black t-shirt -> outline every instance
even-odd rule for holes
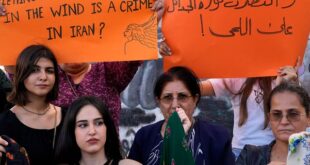
[[[54,133],[54,129],[45,130],[43,129],[34,129],[27,126],[20,122],[14,113],[10,110],[7,110],[0,115],[0,135],[6,135],[13,139],[20,145],[24,147],[27,151],[30,161],[31,165],[43,165],[55,164],[54,156],[53,141]],[[62,109],[62,117],[60,124],[56,128],[56,145],[57,143],[58,136],[62,127],[65,114],[65,110]]]

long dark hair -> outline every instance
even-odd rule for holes
[[[107,129],[106,132],[106,142],[104,147],[106,156],[109,160],[113,160],[118,162],[118,160],[122,159],[121,152],[120,143],[118,135],[114,124],[107,107],[101,100],[95,97],[91,96],[83,96],[73,102],[69,108],[66,115],[64,120],[64,124],[59,136],[58,142],[55,153],[57,162],[62,163],[73,163],[78,162],[81,158],[81,151],[77,144],[75,134],[76,119],[77,115],[83,107],[87,105],[91,105],[95,107],[102,116],[105,125]]]
[[[272,90],[266,102],[265,103],[265,122],[264,124],[265,128],[267,127],[269,122],[268,115],[270,111],[271,107],[271,102],[274,95],[278,93],[289,92],[293,93],[297,95],[302,106],[304,107],[307,118],[310,114],[310,98],[306,90],[298,84],[295,82],[288,82],[284,81],[286,82],[281,82],[281,84],[280,84]]]
[[[30,102],[27,96],[27,90],[24,84],[25,79],[27,79],[29,75],[33,72],[33,68],[39,60],[41,58],[45,58],[49,60],[53,63],[55,79],[55,83],[51,91],[47,94],[46,101],[47,102],[53,101],[53,100],[57,99],[58,93],[59,82],[58,69],[58,64],[56,59],[53,53],[50,49],[45,46],[41,45],[31,45],[23,50],[18,57],[16,61],[16,69],[13,80],[13,89],[9,96],[8,95],[8,99],[11,103],[19,105],[25,105]]]
[[[260,88],[263,92],[263,103],[265,103],[268,99],[269,94],[272,88],[272,81],[274,77],[255,77],[253,78],[247,78],[245,82],[243,84],[241,88],[237,93],[233,93],[231,89],[229,89],[228,85],[227,85],[224,80],[225,87],[233,94],[242,96],[241,97],[240,103],[240,107],[239,112],[240,110],[239,117],[238,126],[240,127],[245,124],[248,118],[248,114],[247,101],[252,91],[253,87],[257,82]]]

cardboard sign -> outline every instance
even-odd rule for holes
[[[57,57],[59,62],[85,62],[108,61],[140,60],[147,59],[157,59],[157,15],[150,10],[153,4],[152,0],[85,0],[81,1],[73,0],[59,0],[55,1],[37,0],[16,1],[14,0],[0,0],[1,4],[6,8],[7,12],[6,16],[0,17],[0,47],[1,53],[0,64],[6,65],[11,64],[15,64],[15,59],[24,48],[32,44],[42,44],[51,48]]]
[[[278,68],[287,65],[295,65],[298,56],[303,56],[310,30],[310,0],[166,0],[166,10],[163,23],[163,30],[168,44],[172,50],[172,56],[165,59],[165,68],[177,65],[184,65],[190,67],[201,77],[246,77],[267,76],[276,75]]]

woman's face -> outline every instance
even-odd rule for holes
[[[294,133],[297,133],[305,130],[308,125],[309,121],[309,117],[306,116],[305,108],[303,107],[297,94],[288,91],[284,91],[286,92],[277,93],[272,97],[271,102],[271,107],[269,115],[271,127],[274,134],[277,140],[279,140],[288,143],[289,136]]]
[[[46,58],[40,58],[36,64],[34,66],[32,72],[24,81],[24,85],[27,90],[28,95],[33,95],[38,96],[40,97],[45,96],[53,89],[55,82],[55,69],[53,64],[52,61]]]
[[[104,123],[103,118],[99,112],[94,106],[90,105],[85,105],[87,106],[82,107],[77,115],[76,119],[75,128],[75,135],[77,144],[81,150],[81,153],[92,154],[103,152],[104,154],[104,147],[106,140],[106,127]]]
[[[161,94],[160,98],[157,98],[158,104],[159,102],[159,107],[164,116],[165,119],[167,120],[170,116],[176,109],[178,107],[182,108],[185,112],[188,117],[191,118],[194,111],[196,107],[196,104],[198,100],[197,96],[192,96],[190,92],[186,87],[182,81],[178,80],[173,80],[175,81],[170,82],[165,85]]]

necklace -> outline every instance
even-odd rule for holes
[[[21,106],[23,110],[24,110],[30,113],[35,114],[39,116],[43,116],[44,115],[49,111],[50,107],[49,103],[47,107],[48,108],[45,108],[43,112],[35,112],[30,110],[23,106]]]
[[[71,80],[70,82],[69,75],[71,75],[64,70],[62,70],[65,75],[67,81],[75,97],[78,98],[79,96],[79,95],[74,87],[74,83],[75,84],[71,76],[72,83]],[[92,66],[91,64],[88,64],[87,69],[84,69],[86,70],[82,72],[81,71],[80,76],[83,75],[83,76],[82,80],[78,83],[79,85],[89,71],[91,70]]]
[[[52,146],[54,150],[55,148],[56,135],[57,131],[57,110],[53,104],[54,111],[55,109],[55,113],[54,128],[53,139]]]
[[[64,73],[66,77],[67,82],[68,82],[71,89],[75,97],[78,98],[79,96],[73,86],[66,72],[64,72]]]

